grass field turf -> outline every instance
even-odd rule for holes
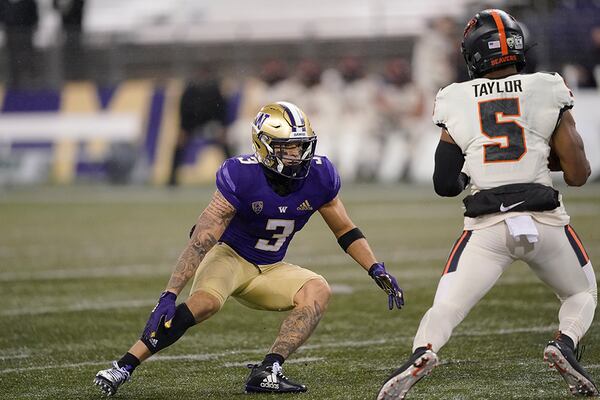
[[[92,382],[93,375],[121,355],[136,340],[186,240],[188,230],[210,198],[213,187],[174,190],[128,187],[53,187],[0,191],[0,322],[0,399],[90,399],[102,397]],[[329,309],[313,337],[285,365],[286,375],[309,386],[307,394],[280,396],[307,399],[372,399],[387,374],[406,360],[420,319],[431,303],[448,251],[462,230],[460,200],[436,198],[430,187],[346,185],[341,195],[355,223],[366,233],[374,250],[405,289],[406,307],[401,311],[387,311],[387,299],[362,269],[341,251],[318,213],[292,243],[287,260],[312,269],[326,277],[335,290]],[[409,399],[569,399],[563,380],[542,362],[542,349],[557,327],[558,300],[524,265],[516,263],[459,327],[440,354],[442,366],[410,393]],[[138,369],[131,382],[119,389],[116,399],[244,399],[243,384],[248,372],[244,364],[260,361],[273,340],[284,314],[248,310],[231,299],[221,312],[207,322],[188,331],[183,339]],[[600,260],[600,184],[577,189],[562,188],[566,206],[592,260]],[[600,329],[595,321],[585,340],[588,347],[583,361],[593,376],[600,380]]]

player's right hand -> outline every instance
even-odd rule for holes
[[[170,328],[172,320],[175,314],[176,308],[176,299],[177,295],[175,293],[168,291],[164,291],[161,295],[156,305],[152,311],[143,332],[142,336],[148,338],[152,338],[156,336],[156,333],[159,328]]]
[[[404,304],[403,290],[399,286],[395,277],[387,272],[383,263],[376,263],[371,266],[368,272],[378,286],[388,294],[388,307],[391,311],[395,306],[400,310]]]

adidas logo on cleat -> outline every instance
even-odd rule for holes
[[[306,388],[305,386],[289,380],[282,374],[282,369],[279,363],[275,362],[271,365],[255,364],[249,364],[248,367],[253,368],[246,382],[245,391],[248,393],[265,393],[267,392],[276,393],[305,392]]]
[[[261,382],[260,386],[264,388],[275,389],[279,389],[279,385],[278,383],[266,382],[262,381],[264,382]]]
[[[262,382],[260,384],[261,387],[266,388],[279,390],[279,385],[277,377],[275,374],[271,374],[264,378]]]

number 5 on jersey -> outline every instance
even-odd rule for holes
[[[505,162],[517,162],[524,156],[527,151],[524,130],[522,126],[514,120],[499,121],[499,118],[508,117],[518,117],[521,115],[520,110],[519,98],[508,98],[506,99],[496,99],[478,102],[478,108],[480,121],[481,133],[491,139],[501,138],[505,138],[506,144],[502,143],[488,144],[484,145],[484,163]]]

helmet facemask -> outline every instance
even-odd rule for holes
[[[266,156],[258,159],[267,168],[278,174],[291,179],[303,179],[308,175],[310,164],[315,152],[316,144],[316,136],[295,139],[274,139],[265,134],[260,132],[257,137],[266,148]]]

